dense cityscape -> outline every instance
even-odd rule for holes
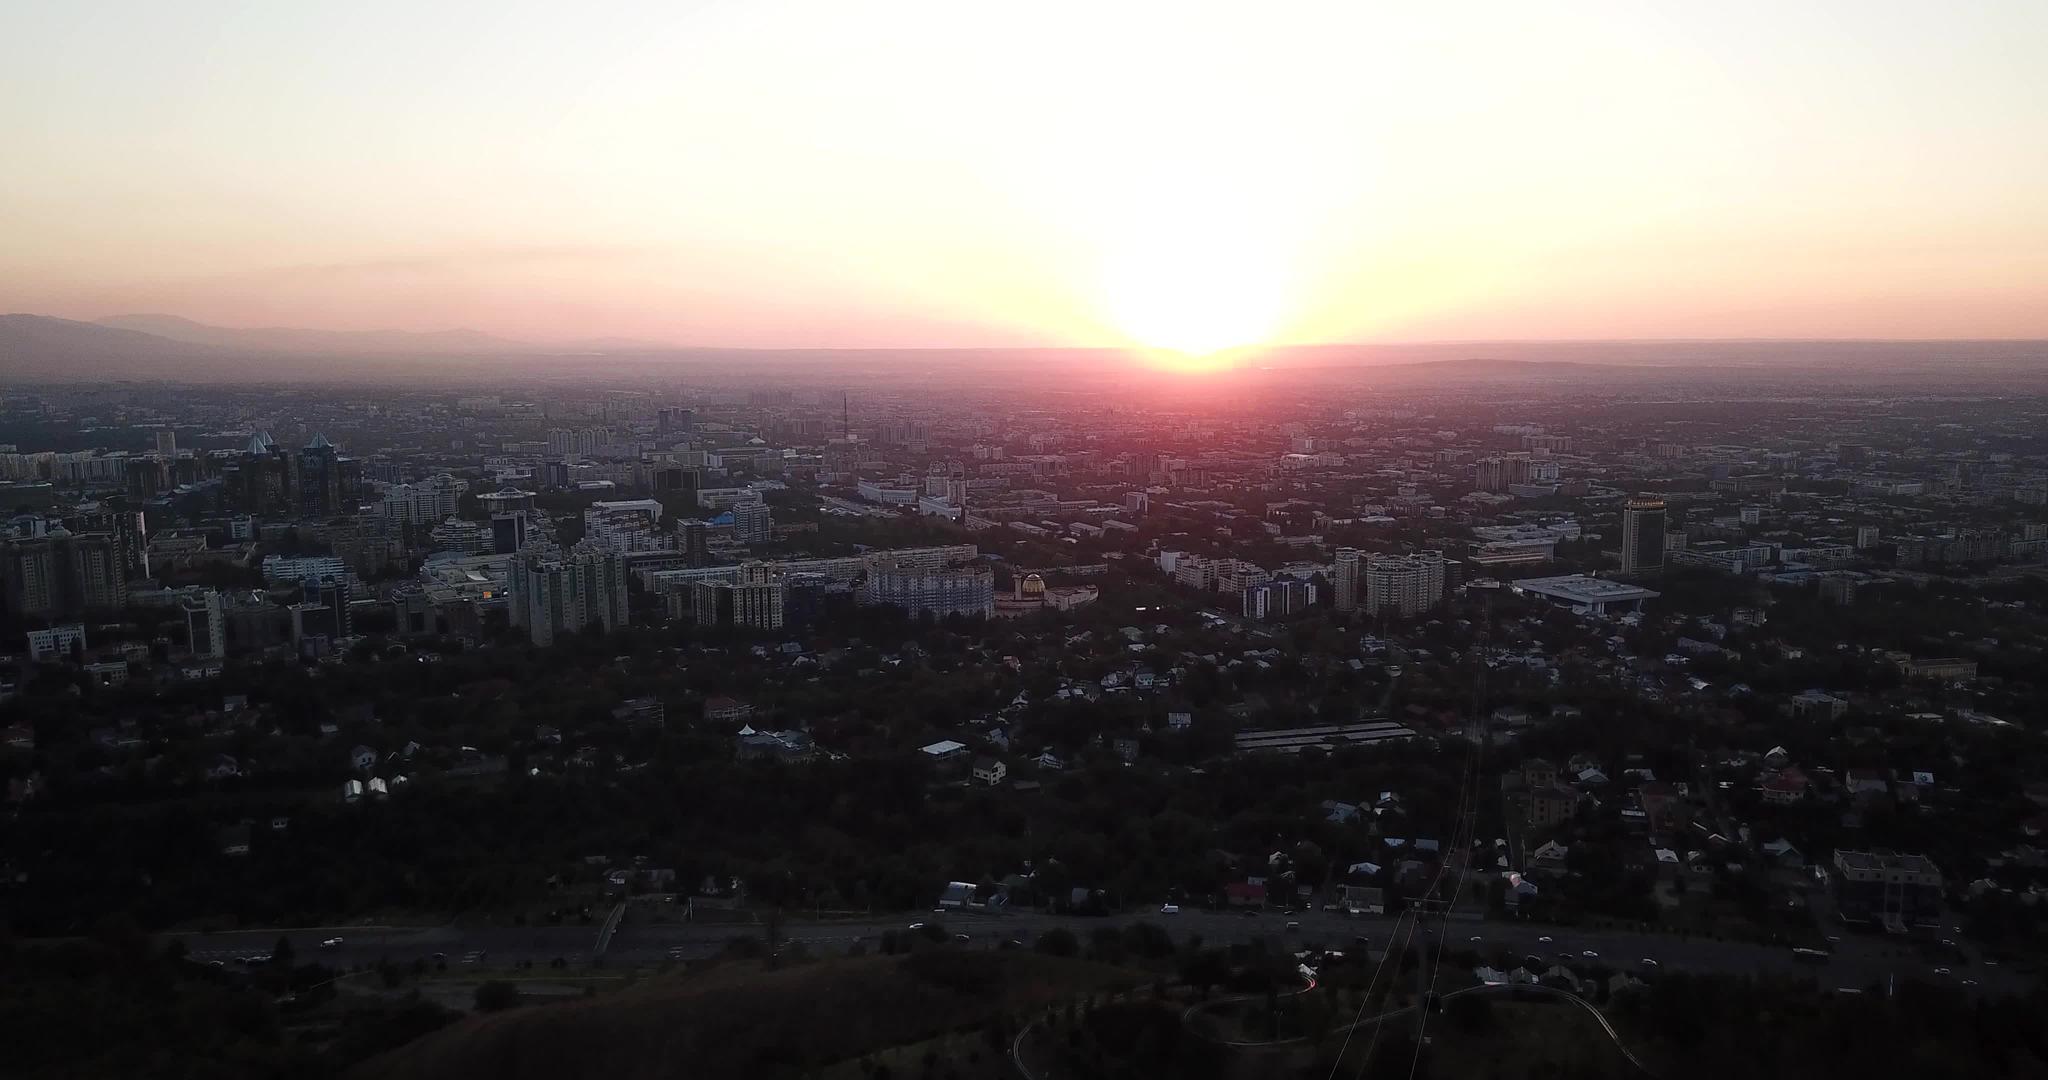
[[[1664,1069],[1682,1072],[1658,987],[1704,1002],[1715,978],[1776,978],[1824,998],[1927,1010],[2038,1007],[2048,868],[2048,395],[1949,376],[1950,390],[1740,368],[1702,375],[1483,362],[1246,373],[1186,395],[1142,372],[1045,381],[808,371],[741,377],[711,366],[572,384],[19,384],[0,397],[6,814],[0,897],[16,947],[81,939],[171,947],[190,980],[261,988],[282,1029],[263,1064],[366,1055],[461,1010],[598,992],[674,969],[854,953],[1074,955],[1153,967],[1204,1003],[1212,986],[1252,991],[1252,1006],[1174,1024],[1195,1046],[1346,1037],[1344,1022],[1486,986],[1548,988],[1608,1010],[1624,1046],[1663,1039]],[[1587,1045],[1574,1076],[1616,1067]],[[1449,1022],[1485,1026],[1468,997]],[[1076,1057],[1051,1075],[1100,1075]]]

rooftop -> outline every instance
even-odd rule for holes
[[[1527,592],[1576,603],[1602,603],[1636,601],[1657,598],[1661,593],[1623,582],[1580,575],[1566,575],[1553,577],[1523,579],[1513,582],[1511,587],[1518,592]]]
[[[1938,873],[1938,869],[1926,856],[1915,854],[1903,854],[1886,850],[1863,852],[1839,850],[1835,854],[1840,864],[1846,868],[1858,870],[1894,870],[1911,873],[1927,874]]]

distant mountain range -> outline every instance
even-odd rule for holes
[[[1108,348],[837,349],[758,349],[675,346],[613,337],[565,343],[522,342],[467,329],[430,332],[219,327],[165,314],[128,315],[87,322],[30,314],[0,314],[0,380],[72,381],[114,379],[325,381],[392,378],[467,381],[480,377],[561,376],[576,362],[602,363],[612,373],[683,363],[724,376],[810,371],[836,378],[1003,376],[1078,379],[1159,377],[1123,350]],[[1391,382],[1455,379],[1463,382],[1575,384],[1621,378],[1633,384],[1707,378],[1738,384],[1760,376],[1811,383],[1858,383],[1879,375],[1925,381],[2039,379],[2048,374],[2048,343],[2011,341],[1901,342],[1875,341],[1557,341],[1549,342],[1432,342],[1280,347],[1270,350],[1231,378]]]
[[[428,357],[444,362],[450,374],[490,357],[591,353],[651,353],[671,350],[668,346],[622,338],[560,344],[521,342],[467,329],[434,332],[380,331],[333,331],[296,328],[235,328],[214,326],[166,314],[134,314],[86,322],[18,312],[0,315],[0,378],[68,380],[86,378],[192,378],[249,377],[251,362],[332,358],[352,361],[342,369],[307,368],[304,363],[279,364],[275,374],[302,377],[308,374],[349,375],[396,370],[412,360]]]
[[[334,331],[279,327],[233,328],[214,326],[167,314],[135,314],[99,319],[93,325],[143,333],[180,342],[222,348],[240,348],[296,353],[321,353],[344,354],[402,352],[419,353],[466,353],[531,349],[537,346],[466,329],[433,332],[383,331]]]

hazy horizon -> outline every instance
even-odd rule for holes
[[[425,332],[460,328],[540,343],[622,338],[705,349],[1141,347],[1201,353],[1236,346],[1508,341],[2031,340],[2048,331],[2048,129],[2033,115],[2048,79],[2025,45],[2048,39],[2048,7],[2010,2],[1946,11],[1908,3],[1672,7],[1610,3],[1558,12],[1500,3],[1457,14],[1353,6],[1047,5],[1022,16],[934,3],[608,4],[567,16],[547,4],[164,7],[111,1],[13,7],[0,20],[0,130],[16,166],[0,179],[0,308],[82,320],[161,311],[213,325]]]

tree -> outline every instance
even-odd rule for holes
[[[475,990],[475,1005],[478,1010],[484,1012],[502,1011],[517,1006],[520,1002],[520,994],[516,986],[508,982],[497,980],[481,983]]]
[[[1042,933],[1035,944],[1036,950],[1050,955],[1064,957],[1074,957],[1080,952],[1080,943],[1073,933],[1063,928],[1056,927]]]

